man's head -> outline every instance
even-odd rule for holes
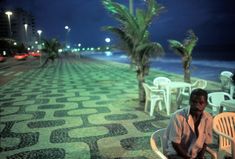
[[[195,115],[200,115],[202,114],[204,110],[207,105],[208,94],[207,91],[206,91],[202,89],[196,89],[191,92],[189,104],[190,104],[190,114]]]

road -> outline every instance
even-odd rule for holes
[[[33,57],[29,57],[24,61],[18,61],[12,58],[12,57],[8,57],[6,62],[2,63],[0,63],[0,86],[1,86],[7,83],[13,79],[16,78],[22,74],[34,68],[36,68],[38,67],[40,63],[39,59]]]

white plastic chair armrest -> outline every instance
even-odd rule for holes
[[[214,130],[216,133],[227,139],[231,142],[231,148],[232,158],[235,158],[235,139],[230,136],[227,135],[223,133],[216,130]]]
[[[151,140],[151,144],[154,151],[161,159],[167,159],[167,157],[159,150],[155,144],[155,142],[152,138]]]

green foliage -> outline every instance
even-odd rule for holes
[[[147,0],[147,10],[140,9],[136,9],[136,15],[132,15],[129,11],[126,6],[112,1],[113,0],[102,0],[103,4],[107,11],[112,14],[112,15],[120,24],[118,27],[112,26],[105,27],[104,29],[112,32],[118,36],[120,40],[120,49],[126,51],[131,60],[135,65],[139,66],[148,65],[151,57],[155,57],[163,55],[163,49],[159,43],[151,42],[149,36],[148,28],[150,25],[153,18],[161,12],[163,8],[161,5],[157,4],[155,0]]]
[[[196,36],[192,30],[190,30],[187,32],[187,36],[183,42],[182,44],[181,42],[174,40],[168,40],[169,44],[169,46],[174,52],[182,57],[182,63],[184,71],[184,81],[189,83],[191,82],[190,75],[190,69],[192,58],[192,51],[194,47],[195,47],[198,40],[197,36]]]
[[[44,40],[44,48],[41,50],[48,55],[47,56],[51,57],[51,56],[55,57],[58,56],[58,51],[61,46],[61,45],[57,39],[54,38],[49,40]]]
[[[164,8],[153,0],[147,0],[147,10],[140,9],[136,9],[135,14],[130,13],[126,6],[112,1],[113,0],[102,0],[104,6],[107,11],[119,22],[119,26],[108,26],[103,29],[113,32],[120,40],[119,49],[126,51],[126,52],[130,59],[131,65],[135,65],[137,75],[139,90],[139,99],[140,103],[145,102],[145,95],[144,90],[142,84],[144,81],[145,75],[149,74],[150,60],[151,58],[156,57],[163,55],[163,50],[162,46],[158,43],[150,41],[148,29],[151,24],[151,22],[155,16],[159,14],[162,10]]]
[[[183,42],[183,43],[180,42],[176,40],[168,40],[169,44],[169,47],[177,54],[183,56],[191,56],[193,48],[195,47],[198,40],[197,36],[196,36],[192,30],[190,30],[187,32],[187,36]]]
[[[191,54],[194,47],[195,47],[198,40],[198,38],[194,33],[192,30],[189,30],[186,38],[183,43],[187,52],[190,54]]]

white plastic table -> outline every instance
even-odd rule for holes
[[[166,92],[167,100],[166,100],[167,102],[166,107],[167,115],[170,115],[171,109],[171,93],[173,89],[188,89],[189,91],[189,96],[191,92],[191,85],[190,83],[182,82],[172,82],[168,85],[170,86],[166,86]]]
[[[221,102],[220,107],[220,113],[223,112],[223,108],[226,107],[224,108],[228,108],[229,111],[231,111],[235,112],[235,100],[234,99],[232,100],[226,100]]]

